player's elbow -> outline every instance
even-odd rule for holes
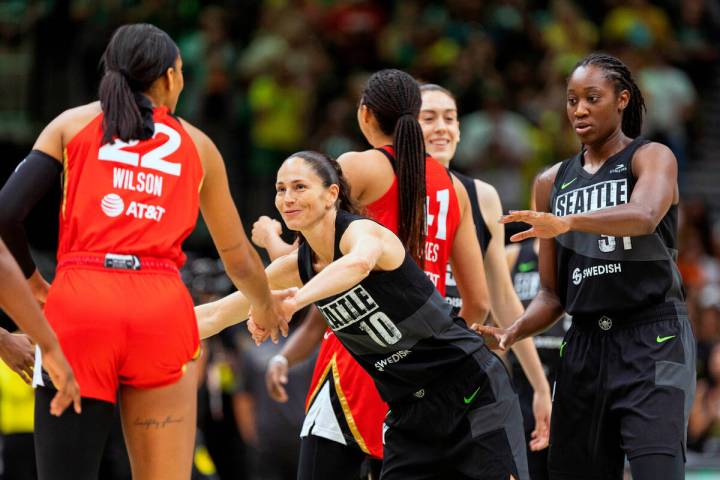
[[[374,263],[369,259],[365,257],[359,256],[353,256],[348,263],[348,267],[354,275],[364,278],[368,276],[374,267]]]

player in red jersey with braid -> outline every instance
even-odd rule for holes
[[[446,264],[450,261],[457,273],[459,287],[469,299],[461,315],[470,323],[484,320],[488,310],[487,295],[481,252],[474,229],[468,196],[460,182],[438,163],[425,154],[424,141],[417,119],[421,104],[419,85],[410,75],[397,70],[383,70],[372,75],[363,93],[358,111],[358,122],[365,137],[374,149],[343,154],[338,160],[351,188],[350,195],[371,217],[396,233],[440,292],[444,294]],[[313,312],[286,343],[281,355],[274,357],[269,366],[268,382],[271,396],[282,401],[287,398],[282,384],[286,381],[287,367],[307,355],[323,339],[307,400],[307,415],[302,431],[299,479],[359,478],[363,461],[367,456],[378,459],[383,455],[382,426],[388,407],[381,399],[371,378],[344,348],[317,312]],[[277,226],[265,217],[257,222],[253,234],[256,243],[267,248],[273,258],[294,248],[279,241]]]
[[[103,54],[104,74],[99,91],[100,101],[63,112],[44,129],[33,148],[0,193],[3,209],[0,232],[22,267],[38,299],[45,303],[45,312],[79,381],[83,400],[83,414],[67,411],[59,418],[50,418],[48,405],[54,393],[50,384],[36,389],[36,445],[39,479],[97,479],[101,455],[113,418],[114,404],[118,398],[134,479],[151,480],[189,478],[193,456],[196,408],[196,359],[199,353],[199,339],[192,301],[177,272],[185,259],[180,245],[194,227],[199,207],[233,282],[251,299],[260,322],[275,335],[288,326],[269,290],[261,262],[247,240],[229,192],[223,161],[216,147],[205,134],[172,114],[183,86],[182,65],[177,46],[165,32],[147,23],[119,27]],[[63,173],[57,275],[51,287],[40,277],[29,253],[21,223],[30,209]]]

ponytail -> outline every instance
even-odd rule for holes
[[[382,131],[388,135],[392,135],[395,154],[394,170],[397,177],[399,190],[399,216],[398,235],[408,249],[414,260],[422,266],[424,256],[426,220],[425,202],[426,198],[425,149],[423,134],[417,119],[422,102],[419,85],[415,79],[406,73],[399,70],[390,69],[377,72],[371,76],[363,92],[361,102],[372,111]]]
[[[153,82],[164,75],[168,68],[173,67],[179,54],[179,50],[171,38],[165,32],[150,24],[132,24],[122,26],[115,31],[101,59],[105,74],[101,80],[98,94],[103,112],[103,144],[118,139],[126,142],[134,139],[143,140],[151,137],[154,133],[153,110],[150,100],[142,93],[149,89]]]

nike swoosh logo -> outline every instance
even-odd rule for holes
[[[326,331],[323,336],[323,337],[326,341],[332,334],[332,332],[328,331]]]
[[[473,393],[470,397],[465,397],[463,398],[464,402],[466,405],[471,403],[475,398],[481,388],[482,387],[478,387]]]
[[[523,262],[518,264],[518,271],[524,273],[530,271],[535,268],[536,264],[537,264],[536,261],[530,261],[526,262]]]
[[[657,336],[656,338],[656,342],[659,343],[663,343],[668,340],[676,337],[674,336],[676,335],[670,335],[672,336],[667,336],[663,337]]]
[[[560,350],[559,355],[562,359],[564,349],[567,344],[567,342],[563,341],[560,346]]]
[[[562,184],[561,186],[561,190],[564,189],[569,186],[577,180],[577,177],[574,178],[568,182]]]

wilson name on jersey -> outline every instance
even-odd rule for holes
[[[462,321],[454,321],[449,314],[449,307],[422,270],[415,263],[407,253],[401,266],[392,271],[372,272],[360,283],[344,292],[315,303],[336,336],[364,369],[373,377],[381,397],[386,401],[396,400],[415,392],[482,346],[481,340],[466,327]],[[298,252],[298,263],[301,277],[304,283],[314,276],[311,251],[307,243],[302,243]],[[339,211],[336,218],[335,230],[335,258],[340,258],[339,241],[350,223],[363,217]]]
[[[682,300],[681,280],[675,262],[676,257],[677,205],[671,207],[654,232],[648,235],[632,237],[618,237],[578,232],[569,232],[556,238],[558,268],[558,280],[561,300],[567,312],[575,315],[640,308],[659,303]],[[648,141],[638,137],[622,150],[608,159],[595,174],[583,170],[583,152],[561,163],[552,191],[551,212],[558,216],[562,216],[591,212],[628,203],[636,181],[632,174],[632,159],[637,149]]]

